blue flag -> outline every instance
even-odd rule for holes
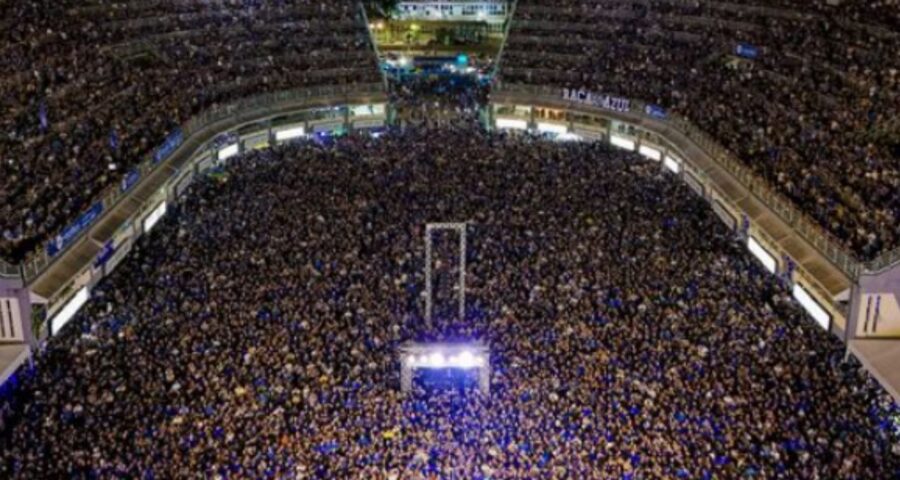
[[[49,125],[47,107],[46,101],[41,101],[39,108],[39,118],[40,130],[43,132],[49,129]]]
[[[746,58],[751,59],[756,59],[760,53],[759,48],[753,45],[745,43],[740,43],[736,46],[735,51],[736,55]]]

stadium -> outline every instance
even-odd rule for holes
[[[0,121],[0,478],[19,479],[698,479],[900,480],[900,2],[893,0],[276,0],[61,0],[0,3]]]

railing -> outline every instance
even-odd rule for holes
[[[516,10],[518,6],[518,1],[514,0],[507,17],[503,39],[503,42],[497,56],[491,77],[495,79],[497,78],[497,74],[500,70],[500,66],[510,35],[511,28]]]
[[[366,84],[323,86],[263,94],[246,98],[224,105],[212,107],[187,121],[181,128],[183,139],[179,146],[183,144],[192,135],[210,126],[243,112],[268,109],[279,105],[298,102],[302,100],[320,97],[346,96],[352,94],[375,94],[384,92],[384,85],[380,83]],[[81,238],[90,231],[97,221],[97,219],[68,243],[62,250],[52,257],[46,252],[46,242],[21,265],[21,269],[4,262],[0,263],[0,273],[5,275],[8,267],[12,273],[8,276],[21,276],[27,281],[34,279],[49,266],[54,259],[63,255],[66,250],[80,243]],[[103,212],[106,213],[135,188],[135,186],[123,191],[119,184],[112,184],[102,196]],[[148,154],[145,158],[134,170],[138,171],[142,180],[166,163],[165,160],[177,149],[173,149],[171,153],[158,161],[154,161],[153,155],[156,150]]]
[[[362,2],[358,2],[358,7],[361,12],[361,15],[366,27],[369,38],[376,60],[379,71],[386,91],[389,89],[389,84],[386,72],[381,68],[381,56],[377,42],[372,30],[366,10],[365,6]]]
[[[788,200],[771,188],[766,182],[751,171],[711,137],[680,116],[670,114],[664,122],[690,138],[712,158],[788,224],[803,238],[852,279],[856,279],[863,270],[878,271],[900,263],[900,248],[884,253],[874,260],[863,265],[838,242],[835,237],[811,220]],[[225,105],[211,108],[187,121],[182,128],[184,139],[212,124],[233,116],[242,111],[257,110],[298,100],[320,97],[354,94],[372,94],[384,92],[384,85],[376,83],[353,85],[312,87],[303,89],[264,94],[244,99]],[[46,268],[52,260],[64,252],[50,258],[42,244],[41,249],[30,257],[19,267],[0,260],[0,277],[23,277],[26,281],[34,278]],[[551,97],[562,102],[561,89],[552,86],[502,85],[499,91],[503,92]],[[103,196],[104,213],[110,209],[131,190],[124,191],[115,183]],[[151,154],[136,168],[142,180],[165,161],[154,162]],[[632,114],[645,116],[644,103],[632,100]],[[78,244],[81,237],[91,229],[92,224],[68,244],[66,248]]]
[[[20,269],[16,266],[9,263],[3,260],[0,260],[0,277],[16,278],[20,276]]]
[[[891,251],[884,252],[875,259],[865,264],[865,270],[869,272],[878,272],[897,265],[900,264],[900,246]]]
[[[837,237],[819,225],[790,201],[771,187],[769,183],[750,170],[732,154],[707,134],[682,117],[670,114],[667,122],[690,138],[709,154],[721,166],[733,176],[754,195],[787,223],[798,234],[827,258],[851,279],[857,279],[862,267],[855,256],[848,251]]]
[[[851,279],[856,280],[864,267],[841,243],[835,236],[817,224],[774,189],[764,180],[753,172],[711,137],[682,117],[669,113],[665,119],[646,116],[645,103],[632,100],[630,113],[661,122],[679,131],[689,138],[703,150],[720,166],[734,177],[757,198],[774,212],[797,233]],[[503,84],[499,92],[506,93],[552,97],[559,101],[564,101],[561,88],[545,86],[513,84]],[[879,265],[883,268],[900,260],[900,248],[864,266],[870,270]]]

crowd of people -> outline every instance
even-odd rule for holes
[[[212,106],[257,94],[315,86],[375,83],[382,81],[359,3],[318,0],[188,2],[171,0],[103,2],[65,0],[49,2],[29,1],[0,4],[0,148],[0,256],[16,262],[37,249],[112,188],[186,120]]]
[[[37,357],[7,406],[11,413],[0,435],[0,478],[52,478],[583,479],[886,479],[900,476],[898,407],[856,363],[844,360],[842,346],[799,309],[782,281],[759,266],[704,202],[655,162],[596,143],[558,143],[536,138],[489,133],[458,123],[440,128],[410,127],[379,136],[352,135],[332,140],[316,139],[233,157],[224,173],[200,180],[118,269],[93,290],[91,303]],[[481,340],[491,345],[491,395],[468,388],[400,391],[397,347],[408,340]],[[424,231],[428,222],[467,222],[467,308],[463,318],[441,305],[431,326],[424,322]]]
[[[427,125],[437,126],[459,122],[468,123],[477,119],[482,108],[487,105],[490,85],[483,75],[440,72],[414,74],[396,78],[391,78],[389,83],[391,103],[397,113],[398,124]]]
[[[655,0],[636,2],[569,0],[519,0],[500,71],[505,84],[556,85],[643,100],[685,117],[714,137],[864,260],[900,245],[900,73],[900,5],[895,1],[800,2],[793,0],[755,0],[740,3]]]
[[[900,121],[900,78],[896,53],[900,41],[897,1],[839,3],[762,0],[742,3],[653,0],[637,2],[566,0],[525,0],[519,3],[504,58],[503,81],[584,88],[648,101],[684,115],[728,147],[864,260],[900,245]],[[186,120],[213,105],[260,93],[319,85],[371,83],[381,81],[359,3],[316,0],[184,2],[170,0],[107,2],[8,2],[2,5],[0,100],[5,112],[0,116],[0,256],[16,262],[37,249],[112,188]],[[737,44],[753,46],[753,58],[734,54]]]

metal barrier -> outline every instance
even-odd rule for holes
[[[369,84],[322,86],[263,94],[242,99],[229,104],[211,108],[187,121],[181,128],[183,139],[180,145],[193,134],[209,126],[246,111],[266,109],[283,104],[293,103],[312,98],[343,96],[354,94],[373,94],[384,93],[384,85],[380,83]],[[22,277],[26,282],[34,279],[50,265],[54,259],[60,257],[65,251],[79,243],[96,222],[95,220],[67,244],[64,249],[51,257],[43,246],[23,262],[20,268],[9,265],[10,271],[15,272],[11,276]],[[103,212],[109,211],[126,195],[130,193],[131,189],[123,191],[119,184],[112,184],[102,196]],[[173,149],[165,158],[154,161],[155,148],[134,170],[139,172],[142,180],[164,164],[166,159],[177,149]],[[0,273],[6,274],[7,265],[4,261],[0,266]]]
[[[777,192],[763,179],[750,170],[733,154],[722,146],[710,136],[681,116],[669,113],[665,119],[647,116],[645,109],[646,104],[640,101],[631,100],[630,113],[655,121],[660,122],[682,133],[708,154],[721,167],[728,172],[774,212],[797,233],[851,279],[855,281],[863,270],[864,265],[851,254],[835,236],[820,226],[781,194]],[[564,101],[561,88],[535,85],[503,84],[497,93],[506,93],[545,97],[551,97],[556,101]],[[881,256],[875,261],[864,266],[870,270],[878,266],[884,268],[900,261],[900,249]]]
[[[898,247],[893,250],[883,253],[873,260],[865,264],[865,270],[869,272],[879,272],[888,268],[900,264],[900,247]]]
[[[7,262],[3,260],[0,260],[0,277],[13,278],[17,278],[21,276],[20,268]]]

